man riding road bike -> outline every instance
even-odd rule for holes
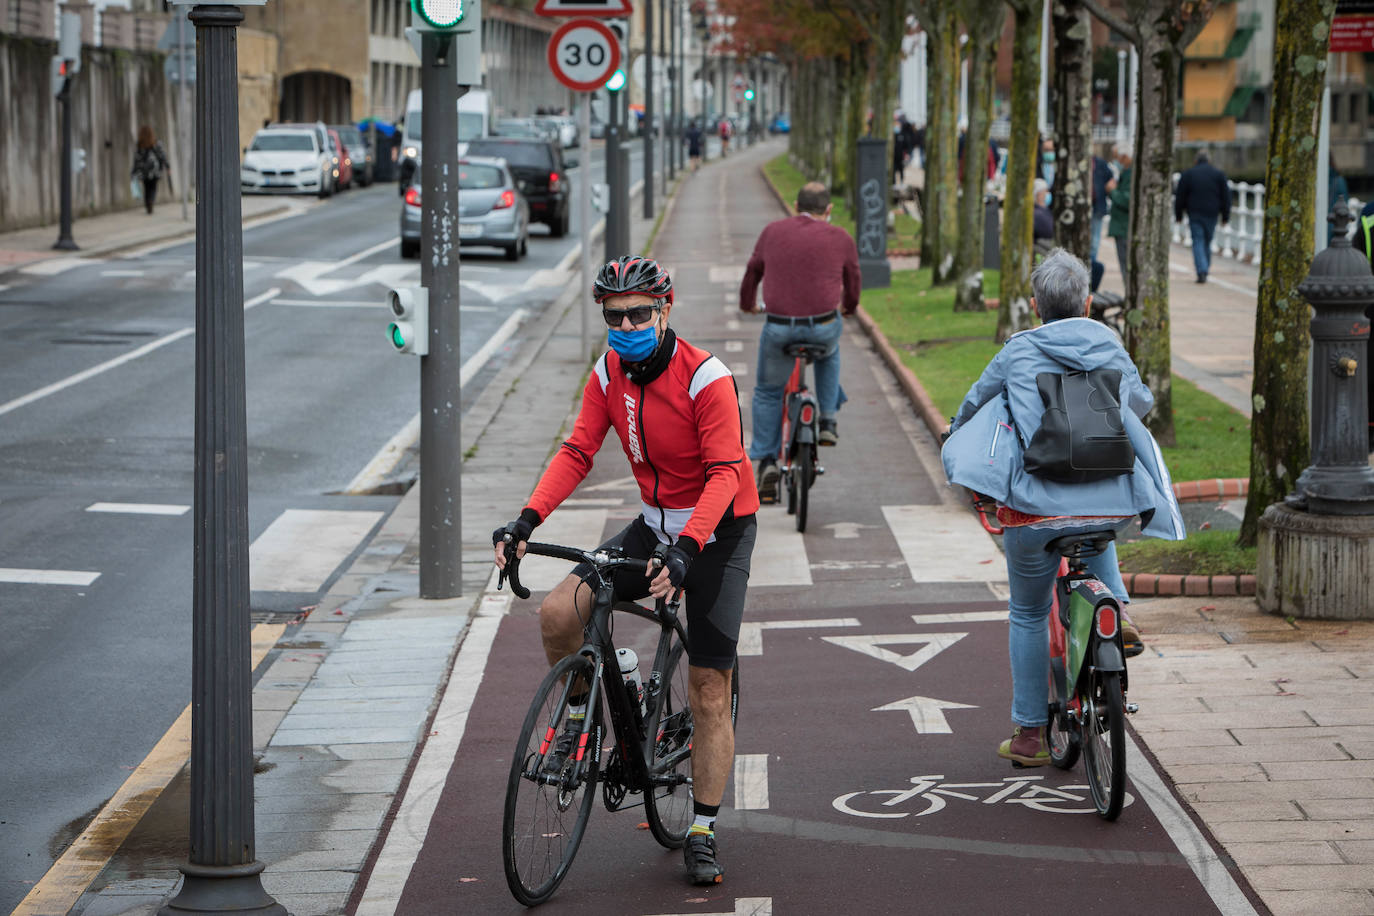
[[[689,665],[689,702],[695,725],[692,753],[692,785],[695,818],[683,850],[689,881],[711,885],[723,879],[713,827],[734,758],[734,734],[731,719],[731,675],[745,599],[759,503],[750,462],[744,452],[737,389],[729,369],[717,358],[677,337],[668,324],[674,298],[670,275],[653,259],[628,256],[604,264],[594,281],[593,294],[607,322],[610,349],[598,359],[584,389],[581,408],[572,433],[553,458],[518,518],[493,533],[496,566],[505,568],[507,533],[521,557],[535,527],[571,494],[588,473],[609,429],[615,428],[640,490],[642,513],[604,545],[618,547],[634,558],[649,559],[659,545],[668,545],[663,568],[652,579],[622,571],[615,580],[616,600],[668,597],[673,590],[685,590]],[[541,637],[550,666],[580,648],[593,596],[583,581],[593,570],[580,565],[547,595],[540,607]],[[566,758],[589,698],[573,696],[573,712],[555,751]]]

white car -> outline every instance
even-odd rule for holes
[[[258,131],[244,155],[241,166],[241,189],[243,193],[304,193],[327,197],[335,191],[335,179],[330,151],[321,147],[317,133],[307,128],[285,128],[269,127]]]

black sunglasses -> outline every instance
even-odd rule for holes
[[[616,328],[620,327],[624,318],[628,316],[632,325],[639,325],[649,321],[653,316],[657,312],[662,308],[661,304],[655,304],[631,307],[627,309],[616,309],[603,307],[603,316],[608,328]]]

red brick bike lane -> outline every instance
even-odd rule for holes
[[[1128,782],[1129,801],[1117,823],[1105,823],[1093,813],[1081,762],[1072,769],[1015,769],[995,756],[996,744],[1009,733],[1005,604],[989,601],[814,608],[800,591],[795,602],[772,600],[748,618],[741,650],[741,703],[734,772],[717,828],[727,880],[713,888],[686,885],[679,852],[659,848],[643,824],[642,806],[608,813],[598,800],[571,873],[542,912],[606,914],[912,912],[965,913],[1042,912],[1064,903],[1126,913],[1219,912],[1216,905],[1134,781]],[[396,913],[521,913],[506,887],[500,855],[502,803],[517,731],[545,667],[538,640],[536,601],[516,602],[498,630],[457,757]],[[649,654],[651,634],[620,628],[616,640]],[[1211,856],[1212,875],[1225,869]],[[1135,755],[1131,767],[1149,766]]]

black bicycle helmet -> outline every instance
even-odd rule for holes
[[[595,279],[592,291],[595,303],[601,304],[607,297],[626,294],[641,294],[662,299],[671,304],[673,300],[673,285],[667,271],[654,259],[628,255],[607,262],[601,267]]]

